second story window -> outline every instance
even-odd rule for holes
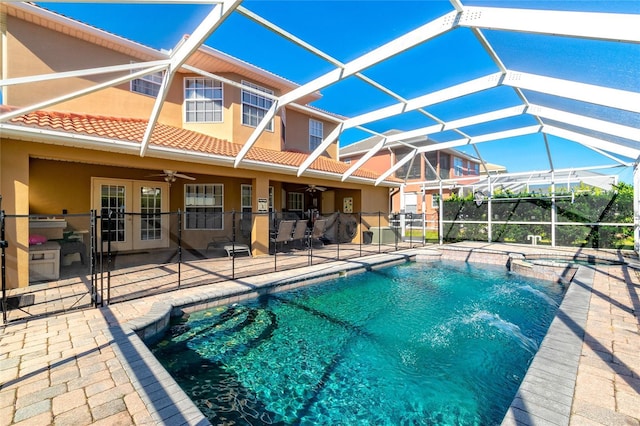
[[[421,156],[416,156],[411,160],[406,163],[396,170],[396,177],[400,179],[421,179]],[[395,152],[396,156],[396,161],[398,161],[405,157],[409,152],[403,150],[399,150]]]
[[[464,171],[464,163],[462,159],[455,157],[454,158],[454,175],[457,176],[462,176],[465,174]]]
[[[130,89],[131,91],[155,97],[158,95],[163,78],[163,73],[161,70],[160,72],[152,73],[137,79],[131,80],[130,85]]]
[[[270,90],[243,80],[242,84],[256,90],[250,91],[242,89],[242,124],[253,127],[257,127],[260,122],[266,114],[273,102],[271,98],[258,94],[262,92],[273,96],[274,92]],[[265,129],[273,132],[273,120],[271,120]]]
[[[323,123],[313,119],[309,119],[309,147],[310,151],[314,151],[321,143],[323,139]]]
[[[223,87],[221,82],[213,79],[205,78],[185,78],[184,82],[185,94],[185,122],[222,122],[223,116]]]

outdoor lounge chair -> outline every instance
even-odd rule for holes
[[[304,243],[307,233],[307,220],[301,219],[296,221],[296,223],[291,240],[298,243],[301,249],[304,247]]]
[[[326,225],[326,219],[319,219],[314,221],[314,225],[309,236],[309,243],[310,247],[312,246],[314,241],[318,241],[323,248],[324,244],[321,238],[323,238]]]
[[[251,257],[251,252],[249,246],[246,244],[236,242],[232,242],[229,238],[224,238],[224,240],[215,240],[207,244],[207,253],[211,247],[217,248],[221,248],[226,251],[228,257],[236,256],[234,254],[246,252]]]
[[[278,225],[277,231],[275,235],[270,238],[270,242],[274,244],[274,250],[277,251],[278,247],[278,243],[280,243],[280,248],[282,245],[291,241],[294,225],[296,221],[292,220],[282,220]]]

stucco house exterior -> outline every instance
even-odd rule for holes
[[[87,212],[111,209],[134,213],[126,219],[119,219],[114,249],[122,251],[173,247],[178,225],[172,216],[159,213],[181,211],[186,214],[180,229],[183,245],[203,249],[217,235],[228,235],[230,226],[225,212],[271,211],[292,213],[302,217],[310,208],[323,215],[341,210],[348,200],[353,212],[389,212],[389,191],[401,183],[392,177],[375,186],[379,173],[361,168],[343,182],[341,176],[350,166],[338,160],[337,140],[299,177],[295,174],[308,155],[339,122],[338,116],[307,106],[321,95],[317,93],[285,107],[268,125],[238,165],[234,159],[271,105],[273,98],[296,88],[297,84],[209,47],[201,46],[186,61],[172,81],[152,133],[148,136],[149,120],[162,79],[161,72],[143,74],[134,64],[143,62],[147,68],[157,61],[165,61],[172,51],[159,51],[28,3],[2,3],[2,80],[16,84],[3,86],[0,113],[0,193],[5,214],[18,216],[7,230],[7,271],[10,288],[29,285],[29,216],[64,217],[67,230],[87,230]],[[254,257],[269,253],[269,215],[252,215],[249,244]],[[21,85],[20,79],[32,76],[51,76]],[[103,72],[77,74],[76,70],[99,69]],[[122,77],[120,85],[104,84],[115,77]]]

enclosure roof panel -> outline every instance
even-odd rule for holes
[[[299,166],[296,175],[305,174],[328,147],[338,141],[346,153],[350,144],[384,134],[391,129],[401,131],[388,142],[371,144],[373,150],[386,149],[386,143],[416,143],[416,154],[454,148],[492,163],[505,165],[508,170],[553,169],[557,159],[571,157],[577,167],[594,163],[593,157],[617,165],[636,161],[640,155],[640,3],[631,1],[585,2],[566,1],[536,2],[502,0],[398,1],[386,3],[373,1],[317,2],[248,2],[225,0],[209,5],[186,0],[177,4],[170,1],[144,2],[131,29],[122,28],[123,23],[105,19],[91,9],[96,7],[126,9],[133,6],[105,1],[83,4],[50,3],[45,6],[70,18],[58,19],[59,24],[105,36],[114,46],[137,47],[157,59],[166,59],[166,63],[148,63],[148,73],[162,69],[167,83],[187,64],[190,72],[210,73],[216,69],[211,60],[218,56],[229,59],[219,72],[230,72],[243,63],[254,70],[256,82],[267,84],[269,80],[278,90],[271,108],[263,113],[262,120],[245,141],[235,141],[241,146],[234,159],[234,167],[240,167],[271,119],[289,105],[309,103],[318,110],[335,112],[330,121],[339,124]],[[547,158],[548,144],[560,139],[572,142],[574,147],[556,151],[541,164],[533,164],[521,155],[511,156],[494,142],[525,139],[535,143]],[[145,147],[152,135],[166,93],[161,91],[147,123],[140,154],[145,155]],[[153,53],[149,46],[175,28],[191,28],[170,44],[175,47]],[[179,13],[153,14],[159,3],[171,3]],[[140,26],[146,16],[155,16],[157,28],[141,31]],[[28,9],[32,19],[39,14],[35,5],[19,6]],[[15,115],[0,115],[0,122],[11,120]],[[420,146],[427,137],[435,146]],[[352,165],[342,179],[356,171]],[[173,15],[182,17],[181,21],[171,22]],[[34,105],[32,110],[53,107]]]

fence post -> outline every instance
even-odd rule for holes
[[[89,227],[89,270],[91,278],[91,298],[93,308],[97,307],[97,292],[96,265],[96,246],[95,242],[96,224],[96,210],[90,210]]]
[[[364,232],[362,226],[362,213],[361,211],[358,213],[359,217],[359,225],[358,229],[360,230],[360,238],[359,253],[359,257],[362,257],[362,248],[364,236]]]
[[[340,258],[340,219],[341,215],[340,211],[337,212],[336,225],[336,231],[337,259],[339,262]]]
[[[308,250],[307,254],[308,258],[308,266],[311,266],[313,263],[312,254],[313,256],[313,249],[312,245],[313,239],[313,229],[315,225],[315,222],[318,218],[310,208],[309,211],[309,218],[311,222],[312,226],[311,230],[307,232],[307,246]]]
[[[181,240],[182,218],[182,214],[180,209],[178,209],[177,214],[177,227],[178,225],[177,233],[178,255],[178,289],[182,288],[181,287],[181,273],[182,253]]]
[[[3,320],[3,324],[7,324],[7,307],[6,284],[6,255],[5,251],[8,246],[8,243],[5,238],[5,211],[1,209],[2,196],[0,194],[0,239],[1,261],[1,274],[2,296],[2,304]]]
[[[99,244],[100,262],[100,290],[99,294],[100,302],[100,306],[103,306],[104,296],[104,241],[103,241],[105,233],[103,228],[104,224],[103,220],[104,218],[105,210],[101,210],[100,219],[101,223],[100,232],[100,237],[98,240],[97,225],[96,228],[96,244]],[[107,233],[108,231],[108,225],[107,227]]]
[[[413,248],[412,236],[413,230],[413,213],[407,213],[407,217],[410,218],[409,227],[410,236],[409,240],[410,244],[410,248]]]
[[[381,211],[378,211],[378,252],[379,254],[381,251]]]
[[[402,226],[397,227],[396,224],[400,222],[400,213],[399,212],[398,217],[396,221],[395,214],[393,218],[392,229],[400,229],[400,232],[402,232]],[[395,237],[395,250],[393,251],[398,251],[398,241],[399,237],[398,232],[393,232]]]
[[[279,224],[277,213],[274,212],[274,225],[275,229],[273,245],[274,249],[273,253],[274,257],[274,272],[277,272],[277,241],[276,241],[278,234],[280,223]],[[284,220],[284,214],[281,215],[280,221]],[[270,248],[269,246],[269,250],[270,252]]]
[[[111,267],[111,247],[113,227],[113,219],[112,221],[113,210],[109,210],[108,217],[108,224],[107,229],[108,227],[107,240],[107,306],[110,302],[110,289]],[[104,306],[104,297],[101,301],[101,306]]]
[[[235,253],[236,231],[236,214],[235,210],[232,210],[232,250],[231,254],[232,266],[232,279],[235,279]]]

